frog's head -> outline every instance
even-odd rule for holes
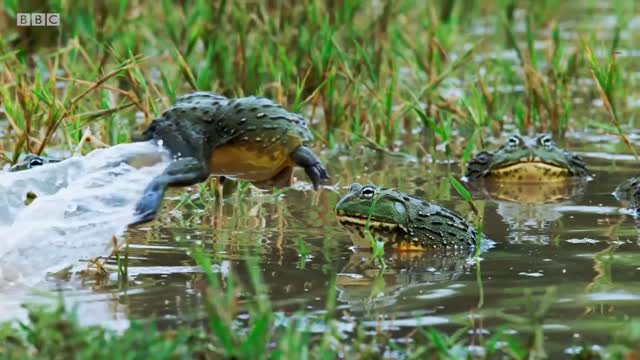
[[[56,162],[56,160],[49,159],[45,157],[32,154],[26,154],[23,159],[12,166],[9,170],[11,172],[26,170],[41,166],[47,163]]]
[[[533,139],[526,139],[517,135],[512,136],[499,148],[493,152],[483,151],[470,161],[465,176],[470,179],[489,177],[507,181],[530,182],[544,182],[565,179],[571,177],[583,177],[588,176],[585,164],[581,157],[556,146],[550,135],[542,134]]]
[[[640,177],[633,177],[626,180],[621,184],[617,186],[613,194],[617,200],[624,201],[632,201],[634,194],[640,185]]]
[[[391,231],[396,229],[405,227],[409,220],[409,201],[400,193],[392,189],[381,188],[371,185],[363,185],[355,183],[350,186],[347,194],[340,198],[336,206],[335,211],[339,222],[347,228],[356,228],[363,229],[368,225],[370,230],[379,229]]]
[[[640,216],[640,186],[636,186],[633,191],[631,202],[631,207],[635,212],[636,216]]]

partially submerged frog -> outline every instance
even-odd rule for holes
[[[640,215],[640,177],[634,177],[624,181],[623,183],[617,186],[613,194],[617,199],[624,202],[629,203],[630,207],[636,214],[636,215]]]
[[[585,163],[579,155],[575,155],[564,149],[558,148],[550,135],[542,134],[533,139],[526,139],[517,135],[512,136],[499,148],[495,152],[483,151],[478,154],[469,162],[465,176],[469,179],[491,178],[502,181],[521,182],[530,182],[534,183],[565,180],[574,177],[587,177],[588,173]]]
[[[337,204],[335,210],[339,223],[353,234],[362,239],[365,247],[367,243],[365,232],[367,226],[374,239],[383,241],[386,247],[394,248],[398,250],[425,250],[431,248],[470,249],[475,246],[477,238],[477,231],[462,218],[452,211],[393,189],[380,188],[372,185],[362,185],[354,182],[349,188],[348,193],[341,198]],[[485,236],[481,234],[483,243],[491,242]]]
[[[50,163],[56,163],[62,160],[50,158],[33,154],[26,154],[24,158],[9,168],[9,171],[12,172],[27,170],[36,167],[44,165]]]
[[[623,201],[627,201],[631,202],[633,198],[634,194],[640,185],[640,177],[633,177],[624,181],[624,182],[617,186],[613,193],[617,200]]]

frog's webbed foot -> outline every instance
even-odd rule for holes
[[[313,187],[317,190],[321,182],[327,181],[329,178],[329,174],[320,161],[313,152],[304,146],[300,146],[290,155],[293,161],[298,165],[304,168],[305,172],[313,183]]]
[[[182,158],[172,162],[161,175],[151,181],[151,183],[145,188],[143,196],[136,206],[134,215],[136,219],[129,225],[135,225],[147,222],[153,220],[160,208],[163,197],[168,186],[189,186],[200,182],[206,179],[209,174],[207,168],[201,162],[194,158]]]

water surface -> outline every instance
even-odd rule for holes
[[[220,208],[209,200],[205,209],[188,205],[175,206],[186,196],[180,191],[170,192],[159,221],[128,230],[129,282],[118,282],[116,274],[101,279],[73,276],[69,279],[49,278],[41,288],[57,289],[69,302],[76,303],[83,322],[122,326],[130,319],[156,319],[164,329],[183,323],[197,324],[204,318],[202,291],[206,281],[188,252],[194,246],[203,247],[211,256],[217,272],[236,275],[245,286],[250,287],[246,258],[255,258],[275,309],[285,319],[299,311],[322,314],[331,285],[337,290],[338,317],[347,333],[356,319],[372,330],[379,328],[393,331],[399,338],[417,326],[436,326],[447,331],[471,324],[476,336],[492,334],[500,325],[515,333],[528,334],[532,329],[508,321],[506,315],[528,316],[551,286],[555,289],[553,304],[544,321],[547,349],[552,354],[564,354],[572,346],[584,343],[606,344],[612,331],[628,318],[640,316],[637,305],[640,293],[636,280],[640,270],[637,225],[624,206],[610,194],[616,185],[635,173],[634,160],[611,160],[596,145],[578,146],[591,166],[593,177],[591,181],[548,191],[556,195],[553,202],[542,203],[536,193],[546,191],[543,187],[501,190],[479,185],[470,186],[484,217],[484,232],[497,243],[477,262],[466,257],[416,252],[385,254],[386,269],[381,272],[367,251],[356,251],[348,234],[335,220],[332,208],[351,181],[392,186],[448,207],[472,220],[471,210],[449,185],[447,175],[461,175],[457,163],[402,161],[395,157],[363,151],[364,155],[353,158],[343,155],[327,162],[332,175],[339,183],[318,193],[310,191],[303,172],[296,173],[301,182],[278,195],[241,190],[228,194]],[[11,293],[5,293],[5,304],[12,301]]]

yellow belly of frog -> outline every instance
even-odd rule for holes
[[[233,178],[258,182],[270,180],[275,177],[287,168],[291,168],[294,164],[287,149],[280,146],[257,147],[252,144],[235,144],[231,145],[226,145],[214,150],[209,160],[209,169],[212,175],[222,175]]]
[[[490,176],[502,180],[500,181],[529,182],[534,183],[538,182],[561,181],[565,180],[571,176],[568,169],[563,168],[540,162],[522,162],[501,168],[492,170]]]

